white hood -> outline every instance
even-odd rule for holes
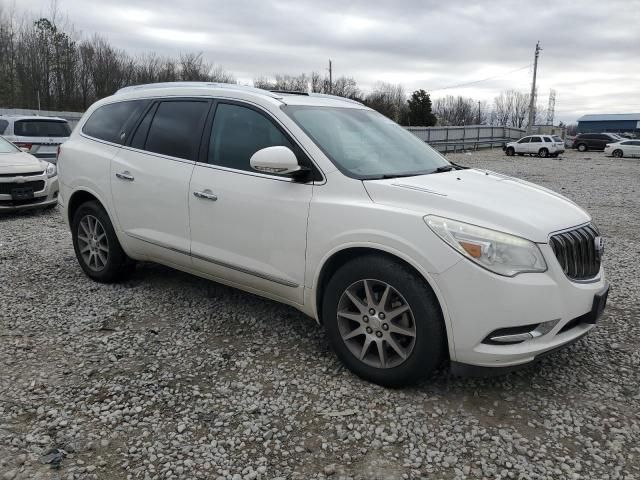
[[[373,201],[380,204],[417,211],[425,215],[433,214],[517,235],[539,243],[547,243],[549,233],[582,224],[590,221],[590,216],[574,203],[561,195],[550,190],[522,180],[483,170],[467,169],[412,177],[364,181],[364,186]]]
[[[0,152],[0,174],[14,174],[19,175],[23,173],[30,173],[38,171],[45,171],[48,165],[48,162],[40,160],[33,156],[25,152],[20,151],[20,152],[1,154]]]

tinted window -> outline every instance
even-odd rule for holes
[[[551,143],[552,141],[550,137],[543,137],[544,141],[545,142],[549,142]]]
[[[0,120],[0,135],[4,134],[7,126],[8,126],[8,121],[4,120]]]
[[[557,142],[563,142],[562,138],[558,136],[554,136],[551,138]]]
[[[251,156],[257,151],[264,148],[274,146],[287,146],[293,150],[293,146],[279,129],[265,116],[250,108],[229,104],[219,104],[214,117],[208,155],[208,162],[214,164],[226,167],[243,170],[251,170],[250,161]]]
[[[541,143],[542,141],[540,137],[531,137],[531,143]]]
[[[179,101],[165,101],[160,103],[154,116],[146,139],[145,150],[184,159],[195,160],[200,142],[203,124],[209,105],[208,101],[184,100]]]
[[[635,142],[631,141],[625,141],[620,143],[622,144],[620,145],[635,145]]]
[[[531,137],[526,137],[518,141],[518,143],[529,143],[531,141]]]
[[[82,129],[83,133],[99,139],[119,144],[124,143],[126,131],[137,118],[147,103],[144,101],[128,101],[110,104],[100,107],[93,113],[85,124]]]
[[[18,136],[37,137],[68,137],[71,133],[67,121],[41,120],[37,120],[19,120],[14,123],[14,135]]]
[[[156,110],[156,106],[150,108],[139,125],[129,145],[134,148],[143,149],[146,141],[148,130]]]

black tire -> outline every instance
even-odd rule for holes
[[[586,152],[588,149],[587,145],[583,143],[579,143],[576,148],[581,152]]]
[[[507,156],[513,156],[515,152],[515,149],[513,147],[510,147],[506,148],[505,152]]]
[[[623,156],[623,151],[619,149],[617,149],[613,151],[612,155],[617,158],[622,158]]]
[[[549,153],[548,149],[546,148],[541,148],[538,153],[538,156],[542,158],[544,158],[548,157]]]
[[[88,201],[81,205],[76,211],[73,217],[71,225],[73,244],[77,259],[82,269],[87,276],[96,281],[103,283],[113,283],[125,278],[134,268],[135,262],[129,258],[123,250],[116,235],[112,224],[107,213],[101,205],[95,201]],[[80,250],[79,239],[79,235],[85,236],[80,223],[86,218],[92,218],[97,219],[106,237],[107,242],[106,259],[102,268],[89,265]]]
[[[350,261],[342,266],[330,279],[325,289],[322,301],[322,318],[329,342],[339,358],[349,370],[364,379],[388,387],[398,387],[414,383],[427,376],[442,363],[446,356],[447,341],[443,318],[436,296],[426,282],[407,266],[388,257],[376,255],[368,255]],[[389,285],[402,296],[402,300],[409,306],[415,332],[412,348],[404,360],[398,358],[401,363],[386,368],[371,366],[355,356],[343,340],[337,315],[338,307],[344,292],[358,282],[363,280],[384,282]],[[380,345],[385,345],[390,356],[394,354],[389,344],[380,339]],[[377,344],[368,350],[370,354],[381,353]],[[364,344],[366,337],[364,333],[357,337]],[[379,293],[376,300],[380,301]],[[388,305],[394,308],[393,304]]]

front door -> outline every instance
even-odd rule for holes
[[[219,102],[213,118],[209,120],[200,162],[196,164],[190,186],[189,203],[193,265],[203,272],[232,284],[298,303],[303,303],[307,220],[313,189],[312,183],[299,183],[289,177],[263,174],[251,169],[249,161],[255,151],[271,146],[286,146],[292,149],[300,161],[302,153],[279,125],[267,114],[256,108],[235,102]]]
[[[530,143],[528,145],[528,153],[533,154],[537,154],[539,151],[543,146],[542,138],[538,136],[532,136],[531,139]]]
[[[180,265],[190,265],[189,249],[190,245],[188,201],[189,184],[197,155],[205,119],[211,102],[205,100],[189,100],[158,101],[147,111],[130,141],[119,152],[111,162],[111,181],[112,195],[118,221],[126,236],[127,243],[133,250],[159,260]]]

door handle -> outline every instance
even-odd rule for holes
[[[194,190],[193,195],[198,198],[205,199],[213,201],[217,201],[218,197],[214,194],[208,189],[207,189],[203,191],[195,191]]]
[[[134,181],[134,177],[131,175],[129,171],[126,171],[122,172],[118,172],[115,174],[117,178],[124,180],[130,181]]]

